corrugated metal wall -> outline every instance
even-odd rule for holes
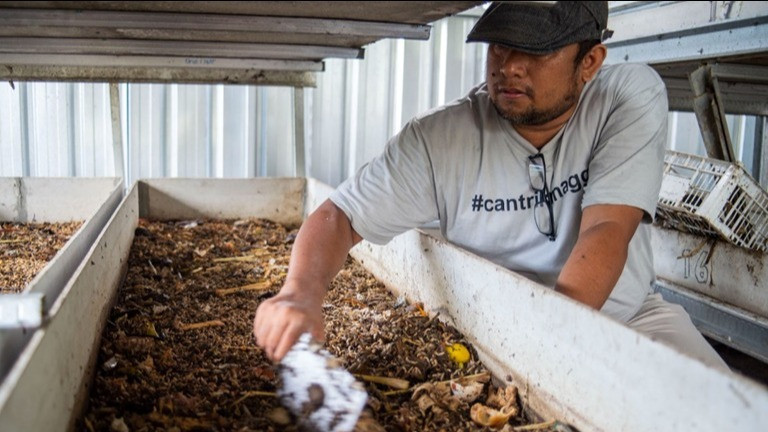
[[[476,12],[445,19],[435,24],[429,41],[385,40],[366,47],[365,60],[330,60],[326,62],[326,71],[318,74],[318,88],[305,90],[307,174],[334,186],[383,149],[387,139],[415,114],[459,96],[483,78],[485,48],[478,44],[464,44],[464,38],[476,19]],[[225,85],[120,84],[124,164],[127,185],[139,178],[158,177],[224,177],[291,176],[295,174],[293,88]],[[117,174],[113,147],[108,84],[86,83],[26,83],[0,84],[0,176],[112,176]]]
[[[335,186],[382,150],[388,138],[415,114],[458,97],[484,78],[485,44],[467,44],[463,41],[479,13],[475,11],[435,22],[430,41],[385,40],[366,47],[365,60],[327,60],[326,71],[318,74],[318,88],[305,90],[305,139],[307,175]],[[242,177],[295,175],[293,88],[217,85],[120,84],[125,184],[140,178],[159,177]],[[81,83],[15,83],[15,88],[4,82],[0,86],[0,176],[113,176],[117,174],[113,149],[108,84]],[[705,154],[693,113],[670,114],[670,147],[682,151]],[[737,152],[747,159],[753,154],[755,118],[728,116]]]
[[[485,46],[481,44],[465,44],[464,39],[475,21],[475,17],[459,16],[442,20],[434,25],[431,39],[425,42],[396,40],[379,42],[367,48],[365,61],[343,60],[326,61],[326,71],[320,75],[317,89],[308,89],[308,113],[307,144],[310,175],[335,186],[381,151],[389,138],[416,114],[461,96],[470,88],[484,79]]]
[[[6,82],[0,85],[0,175],[7,176],[102,176],[114,174],[113,167],[103,163],[105,155],[111,155],[111,127],[109,123],[109,101],[105,94],[106,86],[96,86],[88,84],[16,83],[14,89]]]
[[[128,182],[144,177],[239,177],[293,175],[293,104],[292,88],[210,85],[121,84],[124,168]],[[15,90],[6,84],[0,87],[0,176],[112,176],[116,174],[110,115],[109,85],[105,84],[77,83],[15,83]]]

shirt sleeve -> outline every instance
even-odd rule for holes
[[[438,218],[434,180],[431,159],[421,132],[416,121],[412,121],[397,135],[390,140],[383,153],[359,169],[356,174],[345,181],[330,195],[330,199],[346,214],[356,232],[365,239],[375,244],[385,244],[398,234],[432,221]]]
[[[649,223],[653,221],[662,179],[664,155],[667,137],[668,101],[664,84],[655,72],[646,65],[633,68],[628,68],[618,81],[615,90],[608,92],[607,102],[613,105],[609,116],[599,135],[589,167],[589,183],[582,202],[582,208],[597,204],[619,204],[637,207],[644,211],[643,221]]]

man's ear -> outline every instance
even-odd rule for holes
[[[603,63],[607,55],[607,47],[603,44],[598,44],[593,47],[590,50],[584,57],[581,62],[581,81],[585,83],[589,82],[595,75]]]

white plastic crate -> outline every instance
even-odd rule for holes
[[[721,238],[741,247],[758,251],[768,251],[768,193],[737,163],[733,164],[724,161],[671,151],[667,151],[665,158],[665,166],[657,210],[657,216],[663,225],[685,232]]]

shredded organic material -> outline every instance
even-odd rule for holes
[[[252,339],[252,320],[259,302],[277,293],[284,282],[291,248],[297,232],[266,220],[149,222],[141,219],[130,254],[126,278],[105,327],[86,413],[78,421],[79,430],[102,431],[153,431],[157,430],[200,431],[297,431],[296,421],[275,396],[280,384],[277,370]],[[397,431],[461,431],[510,430],[529,422],[520,408],[515,387],[496,388],[467,339],[418,305],[396,297],[351,258],[344,268],[331,284],[324,306],[326,321],[326,348],[364,385],[369,395],[364,417],[368,423],[357,429]],[[550,430],[554,422],[537,430]]]
[[[75,222],[53,223],[34,223],[0,222],[0,294],[21,293],[40,271],[48,264],[82,224],[81,220]]]

